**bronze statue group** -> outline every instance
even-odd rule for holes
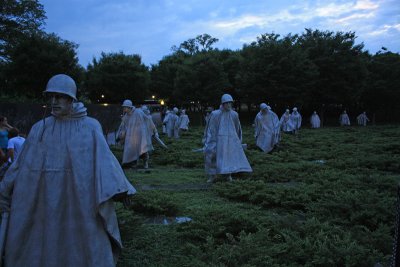
[[[0,183],[0,209],[2,216],[0,232],[0,252],[2,256],[0,265],[8,267],[70,267],[103,267],[115,266],[122,247],[114,204],[114,200],[129,206],[130,198],[136,191],[126,177],[121,165],[111,151],[104,137],[101,126],[98,121],[88,116],[84,104],[76,100],[77,87],[73,79],[65,74],[54,75],[48,82],[44,94],[51,109],[51,115],[37,122],[32,128],[18,156],[11,165]],[[218,174],[232,182],[232,174],[240,172],[253,172],[245,154],[242,142],[242,130],[238,114],[232,109],[233,99],[229,94],[223,94],[220,108],[214,111],[208,110],[203,138],[205,167],[208,182],[212,183]],[[136,109],[130,100],[125,100],[122,105],[124,114],[117,135],[123,147],[122,166],[137,168],[138,160],[143,159],[143,168],[148,169],[149,153],[153,150],[152,139],[166,147],[160,138],[147,105]],[[281,131],[297,133],[301,126],[301,116],[295,107],[290,115],[288,111],[279,119],[267,104],[262,103],[254,122],[256,144],[263,152],[269,152],[279,143]],[[188,130],[189,118],[183,109],[178,117],[179,110],[175,108],[164,117],[165,132],[168,137],[179,138],[180,132]],[[320,128],[320,121],[318,115],[314,113],[310,120],[313,128]],[[344,125],[349,124],[348,117],[345,113],[340,117]],[[368,120],[365,116],[358,119],[364,124]]]

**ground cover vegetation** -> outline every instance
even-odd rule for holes
[[[205,186],[202,154],[191,151],[201,146],[202,129],[194,128],[177,141],[167,140],[170,150],[164,151],[157,147],[151,158],[151,173],[126,169],[127,178],[139,189],[132,207],[128,211],[118,205],[118,215],[125,248],[118,266],[373,266],[377,261],[387,266],[391,255],[394,230],[397,187],[400,169],[400,143],[399,138],[400,126],[377,126],[373,127],[326,128],[318,130],[303,129],[298,138],[292,135],[284,135],[280,147],[271,154],[264,154],[255,147],[251,127],[244,127],[244,142],[248,144],[247,155],[254,170],[252,174],[236,175],[232,183],[220,180],[211,186]],[[177,216],[192,217],[192,222],[164,225],[153,218],[172,218]],[[118,158],[121,154],[121,149],[114,146],[113,150]]]

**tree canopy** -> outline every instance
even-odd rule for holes
[[[296,106],[309,110],[322,110],[326,107],[332,106],[337,108],[366,109],[372,111],[399,110],[397,103],[400,99],[400,78],[399,54],[384,50],[372,55],[364,49],[364,44],[356,42],[357,35],[353,32],[337,32],[306,29],[302,34],[281,36],[274,33],[262,34],[253,42],[236,51],[228,50],[220,50],[213,47],[218,40],[208,35],[197,36],[181,43],[178,47],[173,47],[173,52],[151,68],[151,92],[178,104],[199,103],[203,106],[212,105],[217,106],[220,95],[224,92],[231,93],[239,103],[258,104],[262,101],[280,109]],[[205,46],[199,45],[202,36],[211,41]]]
[[[48,79],[54,74],[63,73],[71,75],[78,83],[81,92],[93,102],[119,103],[126,97],[138,102],[155,95],[172,104],[186,106],[195,104],[204,107],[209,105],[218,106],[220,96],[224,93],[231,93],[238,103],[245,103],[251,108],[263,101],[278,109],[296,106],[308,110],[322,110],[326,107],[332,106],[341,109],[347,108],[351,109],[389,112],[400,111],[398,103],[400,99],[400,55],[389,51],[385,48],[373,55],[366,50],[363,43],[357,43],[356,32],[338,32],[307,29],[301,34],[289,34],[284,36],[274,33],[266,33],[257,37],[255,41],[237,50],[221,49],[216,48],[218,39],[206,33],[198,35],[172,47],[172,52],[150,67],[145,66],[137,54],[127,55],[121,52],[115,53],[102,53],[98,59],[94,58],[85,70],[79,65],[77,55],[78,45],[42,30],[46,18],[43,7],[37,0],[3,0],[0,10],[0,83],[3,92],[15,92],[20,96],[39,97]]]
[[[192,55],[196,54],[200,52],[205,52],[213,50],[213,47],[212,47],[214,43],[218,42],[218,39],[211,36],[211,35],[207,34],[203,34],[195,37],[196,38],[191,38],[183,42],[178,46],[180,47],[173,46],[171,49],[176,52],[184,53],[185,54]]]
[[[104,102],[104,101],[117,103],[124,99],[128,98],[137,101],[143,101],[148,94],[148,91],[150,76],[148,69],[141,61],[141,57],[138,55],[126,55],[121,52],[119,53],[105,53],[103,52],[98,60],[94,58],[91,64],[88,64],[86,76],[86,86],[90,99],[96,102]]]
[[[38,0],[0,0],[0,59],[5,60],[9,58],[8,50],[18,43],[23,36],[35,33],[42,30],[46,18],[44,9],[42,4],[40,4]]]
[[[82,81],[84,70],[79,64],[76,49],[77,51],[78,45],[70,41],[62,39],[53,33],[47,33],[43,31],[46,17],[43,5],[37,0],[0,0],[0,85],[2,96],[8,95],[8,97],[36,99],[40,98],[50,77],[56,74],[63,73],[67,74],[73,77],[78,84]]]
[[[5,88],[19,95],[24,95],[35,98],[40,98],[50,77],[57,74],[64,73],[69,75],[74,78],[78,85],[83,77],[84,69],[78,64],[78,60],[76,52],[77,45],[69,41],[63,40],[54,34],[50,34],[39,32],[23,38],[10,50],[9,56],[10,62],[4,66],[5,80],[3,80]]]

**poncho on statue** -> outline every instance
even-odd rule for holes
[[[294,110],[290,116],[290,120],[293,126],[296,131],[300,129],[301,128],[302,118],[300,114],[297,110]]]
[[[173,137],[178,138],[179,138],[178,125],[179,118],[174,112],[170,112],[165,118],[163,122],[166,126],[167,136],[171,138]]]
[[[147,115],[146,113],[146,123],[148,128],[148,132],[150,135],[151,138],[154,135],[158,135],[158,132],[156,127],[154,123],[151,115]]]
[[[158,137],[158,132],[157,128],[154,123],[152,118],[151,113],[147,106],[143,105],[145,106],[142,106],[142,110],[145,115],[146,123],[148,128],[148,132],[152,138],[153,135],[157,135]]]
[[[212,112],[206,129],[205,150],[205,165],[206,173],[210,175],[221,174],[226,174],[242,172],[252,172],[252,170],[244,152],[242,145],[242,132],[238,114],[234,111],[226,111],[221,109]]]
[[[207,132],[208,126],[209,121],[211,117],[211,110],[210,113],[209,113],[204,117],[205,125],[205,126],[202,139],[202,143],[203,145],[205,144]]]
[[[292,132],[294,130],[294,126],[290,118],[290,116],[289,112],[287,112],[283,114],[280,120],[281,130],[284,132]]]
[[[342,113],[339,118],[339,122],[341,126],[350,126],[350,121],[349,117],[347,113]]]
[[[152,134],[149,130],[148,123],[148,118],[140,108],[134,110],[131,114],[125,114],[120,127],[125,134],[125,137],[122,163],[125,164],[133,162],[139,159],[140,156],[148,152],[153,150],[152,142],[151,138]]]
[[[311,127],[312,128],[320,128],[320,125],[321,123],[319,115],[317,113],[313,113],[310,119]]]
[[[368,118],[366,114],[367,113],[364,113],[360,114],[358,117],[357,115],[357,119],[358,125],[362,126],[366,126],[368,121],[370,120]]]
[[[276,114],[272,111],[268,111],[264,113],[260,111],[256,116],[255,121],[255,132],[256,144],[259,148],[265,152],[270,152],[279,141],[280,127],[280,123],[278,118]]]
[[[165,114],[164,120],[162,122],[162,133],[167,134],[166,123],[166,121],[169,119],[167,119],[170,114],[170,112],[168,109]]]
[[[112,197],[122,194],[135,194],[135,189],[127,180],[117,160],[108,147],[100,125],[95,119],[86,116],[86,110],[81,103],[76,103],[72,115],[66,118],[49,117],[36,123],[32,128],[17,161],[13,163],[0,184],[0,197],[2,211],[10,204],[9,224],[5,246],[5,267],[12,267],[96,267],[106,267],[115,266],[116,257],[122,246]]]
[[[179,129],[184,130],[188,130],[188,128],[190,121],[188,115],[187,116],[183,110],[182,113],[179,117],[178,126],[179,124]]]

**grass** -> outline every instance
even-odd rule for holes
[[[400,126],[389,126],[310,129],[301,130],[299,137],[284,135],[279,149],[270,154],[261,153],[254,145],[252,129],[244,127],[244,143],[249,144],[246,153],[254,171],[250,174],[239,174],[234,176],[234,182],[230,183],[220,180],[211,187],[187,189],[188,184],[197,185],[205,183],[203,155],[191,151],[201,147],[202,128],[194,128],[179,140],[169,140],[163,136],[170,150],[162,150],[158,145],[150,160],[151,173],[126,170],[127,178],[139,189],[131,209],[127,210],[117,204],[117,210],[123,242],[125,247],[117,266],[319,266],[371,266],[380,261],[385,267],[390,260],[394,230],[397,185],[399,181],[400,165]],[[147,219],[155,216],[186,216],[192,218],[191,222],[181,224],[161,225],[147,223]],[[121,149],[113,148],[117,157],[121,158]],[[153,186],[151,190],[140,190],[147,186]]]

